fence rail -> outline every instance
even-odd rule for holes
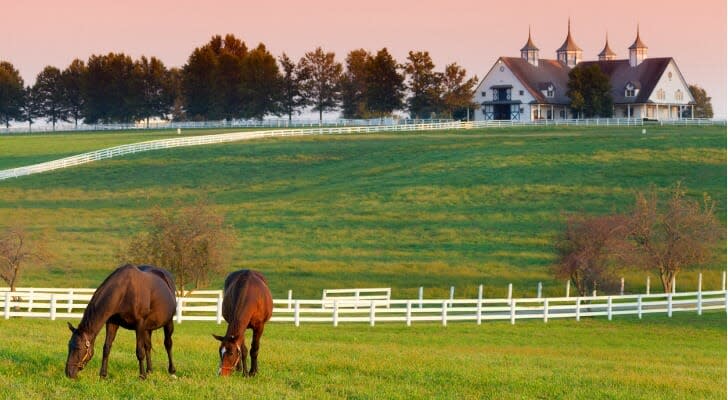
[[[303,323],[327,323],[336,326],[340,323],[367,323],[372,326],[378,323],[389,322],[405,323],[409,326],[416,322],[438,322],[444,325],[457,321],[468,321],[480,324],[484,321],[495,320],[508,320],[514,325],[516,320],[531,319],[541,319],[545,322],[558,318],[607,317],[610,321],[614,316],[637,315],[639,319],[646,314],[661,313],[671,317],[674,312],[695,312],[699,315],[708,310],[728,310],[728,298],[726,290],[659,294],[637,294],[613,296],[490,299],[479,296],[474,299],[359,300],[335,300],[332,307],[323,307],[325,300],[283,299],[274,299],[273,322],[292,323],[297,326]],[[23,288],[16,291],[0,290],[0,308],[5,319],[13,317],[46,318],[53,320],[60,318],[80,318],[95,289],[59,289]],[[178,297],[175,321],[214,321],[222,324],[222,290],[193,292],[184,297]]]

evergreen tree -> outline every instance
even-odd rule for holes
[[[613,101],[610,93],[611,87],[609,78],[600,68],[596,63],[589,66],[578,66],[574,68],[569,72],[569,76],[567,96],[572,100],[570,107],[582,117],[586,118],[601,117],[611,117],[613,114]]]
[[[61,81],[64,93],[63,98],[64,108],[67,112],[67,117],[73,119],[75,126],[78,127],[78,122],[83,116],[85,105],[84,82],[87,71],[85,64],[82,60],[76,59],[61,73]]]
[[[373,57],[370,56],[366,65],[367,72],[365,76],[366,90],[364,94],[366,99],[367,111],[380,117],[380,118],[390,114],[395,110],[402,108],[405,89],[404,81],[404,77],[398,70],[398,64],[384,47]]]
[[[248,52],[243,61],[242,65],[243,117],[262,120],[265,115],[270,114],[278,114],[279,110],[279,101],[281,90],[281,80],[278,66],[275,59],[262,43],[254,49]]]
[[[318,111],[320,123],[322,123],[324,112],[334,110],[338,107],[341,93],[340,88],[340,84],[342,72],[342,65],[335,61],[335,54],[332,52],[324,52],[319,46],[316,50],[309,52],[301,59],[300,64],[306,78],[302,83],[303,93],[308,102],[313,105],[313,110]]]
[[[368,117],[367,102],[367,87],[369,79],[369,69],[372,56],[369,52],[363,49],[352,50],[347,56],[346,61],[346,72],[342,74],[340,85],[341,89],[341,95],[342,113],[344,118],[355,119],[364,118]]]
[[[10,62],[0,61],[0,120],[8,129],[10,121],[22,119],[22,107],[25,95],[23,80],[18,72]]]
[[[52,66],[47,66],[38,75],[35,83],[32,89],[32,97],[39,117],[46,117],[47,121],[52,123],[53,131],[55,131],[56,123],[60,121],[68,121],[68,117],[69,113],[66,107],[67,103],[65,99],[66,95],[64,88],[61,71],[57,68]]]
[[[293,112],[300,114],[300,109],[308,105],[303,95],[301,83],[305,78],[300,67],[295,63],[284,53],[278,58],[281,65],[282,73],[279,86],[280,90],[279,101],[279,109],[284,115],[288,115],[289,123],[292,119]]]
[[[429,118],[433,115],[438,114],[441,109],[442,86],[441,84],[443,75],[434,71],[434,64],[428,52],[416,52],[410,51],[408,57],[408,61],[405,65],[405,71],[408,78],[408,88],[411,96],[407,99],[407,107],[412,118]]]

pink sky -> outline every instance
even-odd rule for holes
[[[686,80],[704,87],[712,97],[716,117],[726,117],[726,0],[662,1],[615,0],[608,2],[594,2],[586,0],[514,1],[463,0],[453,1],[368,0],[353,2],[342,0],[275,1],[219,0],[142,1],[78,0],[51,1],[25,0],[4,2],[0,27],[0,60],[11,61],[29,85],[46,64],[64,68],[75,58],[86,60],[92,54],[123,51],[135,58],[142,55],[157,56],[168,66],[182,66],[193,49],[207,42],[212,35],[232,33],[244,40],[250,48],[262,41],[276,57],[284,51],[295,59],[318,46],[336,53],[340,62],[352,49],[363,48],[374,51],[386,46],[399,62],[404,62],[409,50],[428,50],[440,71],[447,63],[456,62],[466,68],[471,75],[483,76],[499,56],[517,56],[525,43],[529,24],[541,58],[555,58],[555,51],[565,39],[567,18],[571,17],[573,38],[584,51],[585,60],[594,59],[603,46],[605,33],[609,32],[610,45],[621,58],[627,58],[627,48],[634,41],[636,27],[639,22],[642,39],[649,48],[649,57],[674,57]]]

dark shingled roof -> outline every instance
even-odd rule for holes
[[[636,67],[631,67],[628,60],[592,61],[580,62],[577,67],[586,67],[596,64],[610,79],[614,103],[646,103],[648,99],[670,62],[673,58],[651,58],[645,60]],[[570,100],[566,95],[568,88],[568,76],[570,68],[557,60],[539,59],[539,66],[534,66],[524,59],[515,57],[501,57],[500,59],[513,73],[535,99],[537,103],[560,104],[570,104]],[[625,98],[625,86],[631,81],[640,91],[636,97]],[[553,84],[555,91],[553,98],[548,98],[540,91],[546,88],[549,84]]]
[[[598,65],[603,72],[610,77],[610,81],[614,103],[646,103],[648,100],[664,71],[673,59],[671,58],[650,58],[643,60],[637,67],[631,67],[628,60],[596,61],[589,61],[580,63],[578,67],[585,66],[589,66],[594,64]],[[632,82],[640,90],[637,96],[629,98],[625,97],[625,87],[628,82]]]
[[[537,103],[569,104],[570,100],[566,95],[568,79],[568,75],[570,68],[556,60],[540,59],[538,66],[534,66],[524,59],[515,57],[500,57],[503,62],[525,86],[531,95],[535,98]],[[549,83],[554,84],[554,98],[547,98],[539,89]]]

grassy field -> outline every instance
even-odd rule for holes
[[[217,342],[209,334],[224,332],[224,325],[190,322],[177,325],[174,337],[174,353],[178,379],[172,379],[166,372],[166,356],[159,331],[153,337],[155,370],[146,381],[139,381],[132,331],[121,330],[111,352],[108,379],[98,378],[103,342],[103,331],[95,343],[96,355],[76,381],[68,380],[63,374],[70,334],[64,321],[17,319],[0,321],[3,336],[0,353],[0,398],[17,400],[83,398],[178,398],[329,399],[409,399],[413,398],[474,399],[725,399],[726,381],[725,312],[698,315],[677,312],[671,319],[661,316],[648,316],[642,321],[632,318],[571,320],[520,322],[513,326],[506,323],[431,325],[344,325],[338,326],[269,324],[261,343],[259,376],[251,379],[235,376],[228,379],[217,378]]]
[[[641,128],[553,128],[482,130],[412,134],[378,134],[282,138],[144,153],[70,169],[0,182],[0,221],[25,220],[35,231],[47,231],[46,242],[56,256],[49,267],[33,267],[24,272],[20,286],[95,287],[118,263],[114,255],[139,228],[149,207],[191,203],[200,196],[208,196],[227,217],[238,233],[238,247],[230,269],[255,268],[267,273],[275,297],[283,297],[290,288],[298,298],[319,297],[323,287],[392,287],[394,298],[413,297],[422,285],[428,297],[445,296],[454,284],[457,296],[475,296],[478,284],[485,284],[485,296],[504,296],[507,284],[513,281],[515,296],[533,295],[538,281],[545,281],[545,294],[563,294],[563,282],[554,281],[547,270],[555,259],[552,243],[568,212],[604,213],[625,210],[632,204],[635,191],[648,189],[653,184],[664,191],[680,179],[696,198],[706,192],[719,201],[718,219],[726,219],[726,154],[725,127],[649,127],[647,136],[640,133]],[[45,136],[11,137],[13,153],[40,160],[110,145],[118,139],[110,134],[81,134],[41,139]],[[717,260],[704,270],[705,288],[717,288],[726,262],[724,246],[716,250]],[[643,290],[646,272],[626,272],[628,293]],[[695,288],[697,271],[689,269],[678,278],[678,288]],[[2,152],[0,166],[19,162],[6,160]],[[210,287],[220,287],[223,275],[212,282]],[[134,141],[133,133],[117,141]],[[653,292],[658,281],[653,275]]]

